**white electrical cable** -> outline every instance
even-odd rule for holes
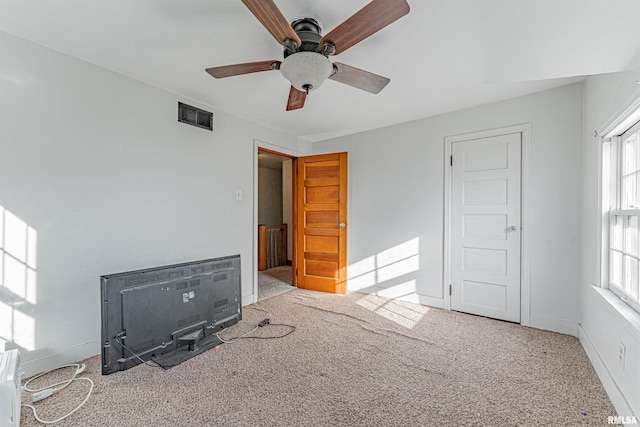
[[[64,384],[63,386],[55,390],[55,392],[60,391],[71,383],[78,374],[83,372],[85,368],[85,365],[75,364],[67,364],[69,365],[64,365],[49,371],[43,373],[31,378],[24,384],[23,389],[28,392],[38,392]],[[28,386],[29,383],[45,375],[58,370],[66,368],[67,367],[75,367],[76,369],[74,374],[71,379],[54,384],[42,388],[36,389],[29,389]]]
[[[135,353],[126,346],[116,337],[113,339],[121,346],[128,351],[135,357],[142,362],[142,364],[152,367],[156,367],[156,365],[153,365],[142,359],[139,355]],[[157,364],[158,363],[154,361],[154,363],[156,363]]]
[[[229,328],[226,328],[216,333],[216,336],[221,342],[226,343],[232,343],[248,335],[258,329],[257,325],[255,328],[251,330],[240,336],[226,340],[220,337],[219,334],[224,332],[224,331],[228,329]]]
[[[84,377],[76,377],[85,370],[86,366],[78,364],[71,364],[69,365],[65,365],[38,375],[30,379],[24,384],[23,389],[28,392],[35,392],[33,393],[43,392],[42,396],[39,400],[43,399],[65,388],[73,382],[76,381],[86,381],[90,383],[90,388],[85,398],[77,407],[67,414],[55,420],[43,420],[38,417],[36,409],[34,406],[26,404],[22,404],[23,407],[30,408],[33,412],[35,419],[41,423],[46,424],[54,424],[70,416],[82,407],[88,400],[91,394],[95,384],[91,379]],[[37,389],[31,389],[27,387],[29,383],[47,374],[66,367],[77,367],[73,375],[69,380],[63,381]],[[61,385],[59,388],[53,388]]]

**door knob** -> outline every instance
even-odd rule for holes
[[[344,222],[340,222],[339,225],[340,228],[342,228],[346,227],[346,223]]]
[[[517,227],[515,226],[510,226],[509,228],[508,226],[508,231],[516,231],[517,229]]]

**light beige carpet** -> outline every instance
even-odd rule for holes
[[[511,426],[607,425],[607,416],[615,415],[614,409],[577,339],[569,336],[537,330],[499,321],[411,304],[359,293],[339,296],[295,289],[243,308],[244,320],[223,334],[227,339],[249,331],[265,317],[273,322],[295,325],[297,330],[283,339],[245,339],[210,350],[167,371],[144,365],[102,377],[98,358],[86,360],[88,376],[96,381],[96,389],[84,408],[58,425],[69,426]],[[86,384],[78,383],[36,404],[42,418],[51,419],[71,409],[83,398]],[[252,336],[274,336],[287,332],[287,327],[269,325],[257,330]],[[28,410],[23,408],[22,426],[39,425]]]
[[[262,300],[295,289],[291,284],[292,282],[292,267],[284,265],[258,272],[258,300]]]

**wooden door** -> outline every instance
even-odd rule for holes
[[[294,284],[300,288],[342,294],[346,294],[347,284],[347,168],[348,159],[347,153],[336,153],[296,158],[294,162],[294,214],[295,218],[294,243],[295,258],[294,263]]]
[[[521,282],[520,278],[521,246],[521,132],[452,143],[451,230],[451,309],[514,322],[520,322]]]

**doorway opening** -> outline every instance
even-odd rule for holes
[[[301,156],[264,147],[259,141],[255,141],[254,162],[254,232],[253,293],[251,298],[254,302],[264,298],[259,289],[260,277],[264,278],[262,271],[275,268],[283,270],[289,269],[290,273],[277,276],[292,280],[286,283],[289,291],[295,287],[317,291],[344,294],[347,288],[347,199],[348,156],[347,152]],[[268,237],[270,228],[274,237]]]
[[[292,243],[293,225],[293,176],[292,167],[294,157],[266,149],[258,148],[258,171],[257,175],[258,187],[257,203],[258,225],[258,260],[257,264],[258,286],[257,301],[262,300],[294,289],[292,274],[293,247]]]

